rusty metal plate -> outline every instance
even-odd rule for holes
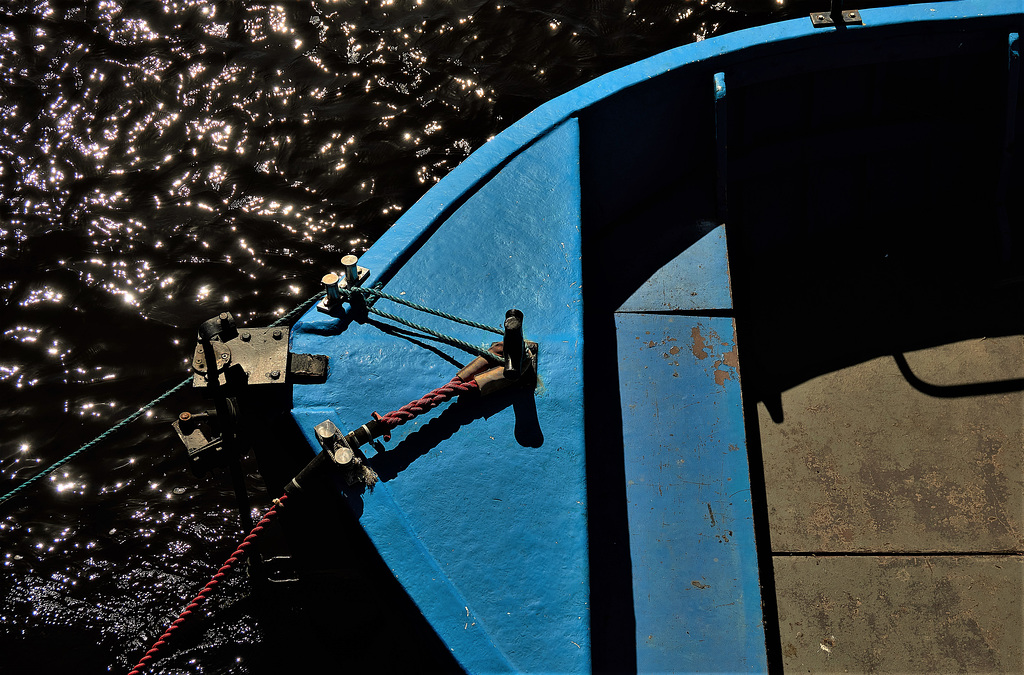
[[[246,383],[250,385],[273,384],[283,383],[286,379],[288,363],[289,329],[284,327],[274,328],[240,328],[236,337],[224,343],[214,343],[218,357],[224,352],[223,347],[227,347],[228,356],[227,367],[219,363],[219,382],[223,385],[227,384],[228,369],[239,368],[245,373]],[[205,356],[201,346],[197,346],[192,362],[194,387],[207,387],[207,382]]]

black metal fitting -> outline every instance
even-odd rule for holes
[[[504,331],[503,346],[505,363],[504,368],[504,377],[513,381],[517,380],[523,375],[523,363],[526,352],[526,347],[523,335],[523,313],[517,309],[508,309],[504,323]]]
[[[376,411],[373,415],[373,419],[346,435],[346,440],[355,450],[378,437],[383,437],[385,441],[389,441],[391,428],[383,422],[381,417]]]

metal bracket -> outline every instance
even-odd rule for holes
[[[196,346],[191,364],[193,372],[193,387],[204,388],[210,386],[211,371],[210,356],[214,358],[213,370],[217,374],[216,385],[252,385],[281,384],[293,379],[299,381],[317,381],[326,378],[328,357],[324,355],[298,354],[289,354],[289,328],[268,327],[264,328],[244,328],[233,330],[233,336],[225,340],[231,333],[216,335],[209,339],[210,350],[202,340]]]
[[[817,28],[831,27],[837,24],[852,25],[864,25],[859,10],[842,10],[836,15],[839,19],[833,19],[832,12],[816,12],[810,14],[813,26]]]
[[[182,412],[172,424],[172,426],[186,448],[189,465],[195,475],[202,475],[213,468],[227,464],[234,459],[231,453],[227,450],[223,438],[216,434],[213,423],[217,414],[211,410],[198,413]]]
[[[349,288],[361,286],[365,280],[369,277],[370,271],[366,268],[358,266],[358,258],[353,255],[343,256],[341,261],[342,267],[340,273],[328,273],[322,277],[321,282],[325,291],[325,297],[317,303],[317,308],[320,312],[333,315],[337,312],[347,295],[344,291]]]
[[[317,439],[321,445],[322,451],[328,454],[336,465],[341,469],[346,483],[351,486],[357,484],[367,484],[372,488],[377,479],[376,474],[363,463],[364,458],[359,451],[350,445],[345,435],[331,420],[325,420],[314,427],[314,431]]]

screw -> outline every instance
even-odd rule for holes
[[[272,334],[272,337],[277,340],[281,339],[283,334],[281,330],[277,329],[279,330],[274,330]]]
[[[241,333],[241,338],[242,340],[248,342],[251,338],[251,334],[247,331],[245,331]]]
[[[184,422],[188,421],[191,417],[191,413],[187,412],[181,412],[178,417],[180,421]]]
[[[268,376],[272,379],[277,379],[281,376],[279,375],[281,374],[279,370],[269,371]]]

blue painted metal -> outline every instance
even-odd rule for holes
[[[718,226],[683,251],[653,274],[618,308],[617,312],[649,312],[719,310],[732,309],[732,301],[728,270],[728,259],[725,226]]]
[[[631,554],[633,570],[638,672],[648,673],[683,672],[763,672],[767,669],[735,334],[732,318],[634,314],[616,314]]]
[[[526,338],[540,342],[540,389],[517,396],[500,395],[476,408],[456,405],[398,428],[386,451],[369,459],[383,480],[372,493],[347,495],[363,526],[395,574],[463,666],[471,672],[585,672],[590,668],[588,569],[582,403],[578,125],[571,119],[516,157],[454,213],[401,269],[394,270],[387,289],[414,301],[487,323],[500,323],[508,307],[524,311]],[[333,335],[333,319],[311,314],[298,326],[292,349],[332,355],[329,380],[324,386],[296,388],[294,416],[313,446],[312,426],[326,418],[345,430],[366,422],[372,410],[393,410],[450,379],[457,370],[448,359],[470,360],[450,347],[431,343],[431,347],[384,333],[370,325],[351,325],[342,336]],[[490,334],[417,313],[417,320],[466,340],[490,344]]]
[[[369,458],[383,480],[371,494],[345,489],[346,498],[382,556],[461,664],[470,672],[586,672],[592,668],[586,462],[624,461],[638,666],[640,672],[764,671],[766,662],[735,335],[732,318],[693,314],[729,312],[732,305],[724,221],[727,182],[742,177],[744,156],[730,157],[729,142],[757,150],[747,137],[726,134],[731,114],[758,98],[743,91],[777,75],[771,58],[790,59],[802,73],[824,70],[824,59],[913,58],[915,45],[890,38],[915,23],[929,26],[928,36],[957,19],[980,17],[999,30],[1020,24],[1022,0],[968,0],[862,11],[865,26],[816,30],[806,18],[730,34],[672,50],[597,79],[535,110],[475,153],[414,205],[361,259],[374,284],[416,302],[487,324],[499,324],[506,308],[524,311],[526,337],[541,344],[539,388],[472,404],[459,402],[398,429],[387,450]],[[326,418],[347,430],[366,422],[371,410],[392,410],[447,381],[467,357],[445,345],[311,312],[292,331],[294,351],[331,355],[331,371],[326,385],[296,388],[294,416],[314,449],[313,426]],[[623,422],[583,434],[583,281],[590,288],[588,311],[607,312],[609,335],[587,335],[590,345],[613,340]],[[613,250],[621,233],[634,230],[651,239],[653,254],[637,252],[639,277],[586,272],[581,252]],[[491,336],[437,317],[414,317],[429,327],[484,346]],[[595,445],[605,432],[622,435],[623,458]],[[769,232],[750,234],[751,241],[774,246]],[[734,108],[725,108],[726,73]],[[889,55],[877,57],[871,45],[884,45]]]

